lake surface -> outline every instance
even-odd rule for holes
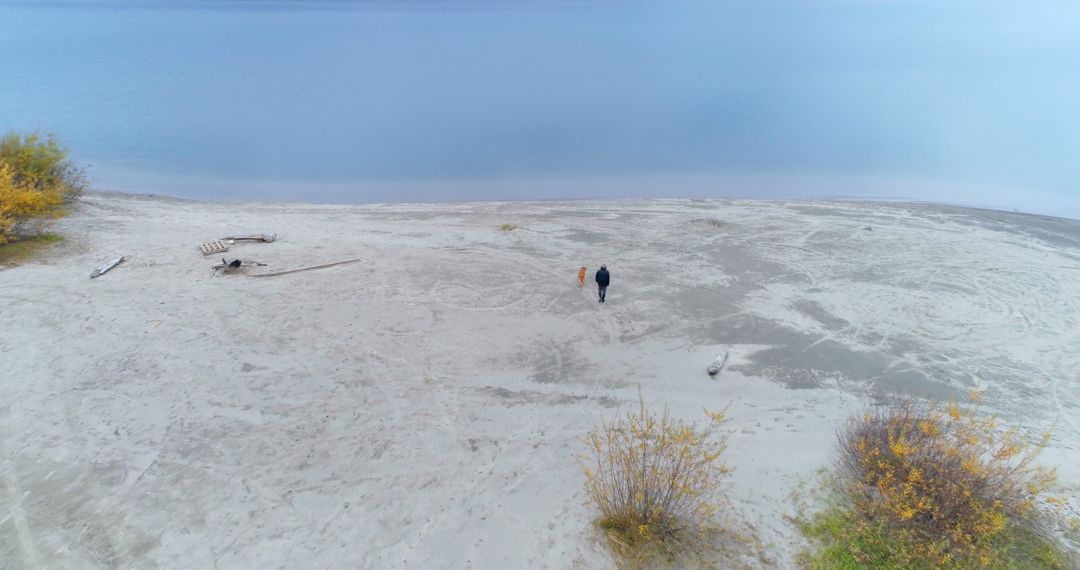
[[[100,188],[201,198],[345,201],[512,199],[614,196],[885,196],[936,200],[1080,216],[1080,4],[1075,2],[758,0],[748,1],[476,1],[404,2],[199,2],[0,3],[0,129],[43,129],[60,134]]]

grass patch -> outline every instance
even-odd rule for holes
[[[16,265],[31,258],[44,249],[52,245],[64,241],[63,236],[55,233],[46,233],[41,235],[31,236],[16,241],[0,244],[0,265]]]
[[[932,570],[940,569],[978,570],[1065,570],[1076,568],[1075,563],[1052,541],[1042,537],[1039,533],[1019,525],[1010,526],[999,533],[986,545],[988,557],[984,560],[959,557],[948,561],[928,560],[917,543],[895,537],[887,525],[860,520],[857,513],[848,508],[834,506],[798,523],[800,531],[816,545],[814,552],[803,552],[799,565],[808,570]]]
[[[504,223],[500,225],[500,230],[508,232],[513,231],[520,228],[518,227],[520,226],[510,223]]]
[[[1064,499],[1048,494],[1055,484],[1054,471],[1033,463],[1050,438],[1047,432],[1039,441],[1029,441],[1016,429],[999,428],[996,418],[987,418],[954,404],[938,407],[907,401],[869,411],[845,424],[838,433],[838,454],[832,482],[833,495],[826,509],[808,518],[802,517],[795,522],[815,546],[801,557],[802,566],[814,570],[897,569],[1003,569],[1063,570],[1077,567],[1051,531],[1066,522],[1061,515]]]

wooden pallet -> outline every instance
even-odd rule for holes
[[[229,245],[223,240],[214,240],[212,241],[206,242],[200,245],[200,249],[205,257],[212,254],[222,253],[228,251]]]

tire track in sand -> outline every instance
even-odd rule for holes
[[[27,516],[22,504],[22,496],[15,465],[6,433],[0,436],[0,450],[5,458],[4,479],[10,502],[9,512],[17,532],[21,549],[28,568],[40,568],[40,554],[37,549],[27,520]],[[9,418],[14,424],[15,412],[9,409]]]

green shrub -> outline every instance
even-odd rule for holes
[[[804,557],[809,568],[1064,568],[1064,555],[1045,531],[1056,499],[1047,495],[1055,480],[1053,471],[1036,465],[1035,459],[1048,441],[1049,433],[1037,442],[1026,441],[1017,430],[1000,430],[995,418],[984,418],[954,404],[940,408],[908,401],[871,411],[849,421],[839,432],[839,453],[835,475],[841,503],[801,524],[803,532],[820,543],[821,549]]]
[[[0,138],[0,245],[35,232],[40,226],[37,222],[59,216],[61,205],[83,191],[87,185],[81,170],[68,160],[65,151],[53,136],[42,137],[36,134],[22,135],[10,133]]]

